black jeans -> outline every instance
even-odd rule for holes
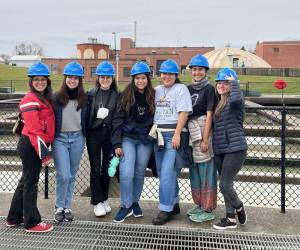
[[[39,176],[41,171],[42,163],[33,147],[30,142],[29,138],[26,136],[21,136],[19,140],[17,150],[20,157],[22,161],[23,168],[22,175],[20,179],[17,187],[13,196],[9,212],[7,219],[8,220],[14,223],[20,223],[24,216],[25,228],[29,228],[34,226],[41,222],[41,217],[37,207],[37,199]]]
[[[247,150],[230,153],[219,155],[215,155],[214,159],[215,165],[218,171],[220,177],[219,184],[220,190],[224,197],[226,212],[227,215],[232,218],[234,215],[237,208],[241,207],[242,203],[234,189],[233,182],[235,177],[238,173],[242,166],[245,160]]]
[[[109,138],[107,140],[99,141],[100,142],[91,141],[87,139],[87,147],[91,169],[90,170],[90,178],[91,200],[91,204],[96,205],[101,202],[106,201],[108,198],[109,186],[110,178],[108,175],[109,160],[110,161],[113,150]]]

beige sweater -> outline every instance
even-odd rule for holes
[[[209,143],[208,150],[207,152],[203,153],[200,148],[200,144],[202,140],[202,135],[204,131],[205,122],[206,120],[206,116],[202,116],[195,119],[189,120],[188,123],[188,128],[190,135],[190,145],[192,146],[193,150],[193,157],[194,163],[203,163],[208,161],[212,159],[214,155],[213,153],[212,140],[212,136],[210,132],[208,143]]]

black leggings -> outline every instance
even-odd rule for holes
[[[20,179],[17,187],[13,196],[7,220],[14,223],[20,223],[24,217],[25,228],[29,228],[34,226],[41,222],[41,217],[37,207],[37,197],[38,189],[39,175],[41,171],[42,163],[37,154],[35,150],[31,144],[29,138],[26,136],[21,136],[19,140],[17,151],[22,161],[23,167],[22,175]]]
[[[234,189],[233,182],[235,177],[238,173],[242,166],[245,160],[247,150],[230,153],[219,155],[215,155],[214,159],[220,178],[219,184],[220,190],[224,197],[225,204],[226,210],[226,215],[230,217],[234,217],[235,211],[236,209],[241,207],[242,203]]]

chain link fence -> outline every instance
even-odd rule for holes
[[[266,107],[252,108],[246,107],[246,112],[244,126],[249,149],[248,149],[246,162],[236,179],[235,186],[238,193],[246,205],[278,207],[285,208],[300,208],[300,112],[299,108],[286,107],[285,109],[273,107]],[[0,192],[13,192],[21,175],[22,166],[16,151],[18,137],[11,132],[17,117],[17,103],[6,101],[0,101]],[[75,192],[76,195],[89,195],[89,183],[90,169],[87,151],[85,149],[82,157],[80,169],[76,179]],[[55,170],[52,162],[41,174],[39,188],[40,192],[55,194]],[[147,171],[145,179],[144,189],[142,195],[142,199],[154,200],[158,200],[158,190],[159,184],[158,179],[152,177],[151,172]],[[180,182],[180,195],[182,200],[187,202],[192,201],[188,170],[184,169],[181,174]],[[110,189],[110,194],[116,198],[118,195],[118,182],[113,178]],[[219,202],[223,202],[221,194],[219,194]]]

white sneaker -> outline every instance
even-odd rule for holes
[[[103,203],[99,202],[101,203],[98,203],[98,204],[94,206],[94,210],[95,216],[99,217],[101,216],[105,216],[106,214],[106,213]]]
[[[111,208],[108,202],[108,200],[107,200],[102,203],[104,208],[106,212],[106,213],[110,213],[111,212]]]

